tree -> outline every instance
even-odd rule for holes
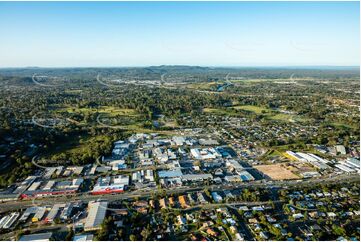
[[[66,241],[72,241],[74,236],[74,232],[72,228],[69,228],[68,232],[65,238]]]
[[[143,240],[147,240],[151,233],[151,228],[150,230],[149,224],[145,229],[144,227],[141,233],[141,234],[143,238]]]

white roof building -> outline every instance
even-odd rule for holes
[[[185,138],[181,136],[174,136],[172,139],[173,143],[178,146],[182,146],[185,142]]]
[[[125,175],[121,175],[114,177],[113,184],[116,185],[120,185],[129,186],[129,176]]]
[[[337,145],[335,146],[336,152],[337,152],[341,154],[342,155],[346,155],[346,150],[344,146],[342,145]]]
[[[203,149],[195,148],[190,150],[192,156],[196,159],[214,159],[219,157],[223,157],[221,155],[216,149],[212,148],[205,148]]]
[[[154,177],[153,170],[146,170],[145,174],[145,178],[150,181],[154,181]]]
[[[100,227],[105,217],[108,205],[108,202],[89,202],[88,207],[89,208],[88,215],[86,219],[84,227],[84,231],[92,231],[100,229],[102,227]]]

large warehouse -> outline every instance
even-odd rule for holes
[[[97,230],[101,228],[101,225],[105,217],[108,205],[108,202],[103,201],[101,202],[89,202],[88,206],[89,212],[88,210],[88,215],[86,219],[84,227],[84,231],[92,231]]]

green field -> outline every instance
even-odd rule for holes
[[[115,116],[115,115],[130,116],[138,116],[138,115],[135,110],[131,109],[121,108],[109,106],[103,106],[96,108],[80,108],[68,106],[69,107],[64,107],[58,108],[57,107],[56,112],[65,112],[73,114],[78,113],[86,114],[99,113],[101,114]]]
[[[297,121],[299,122],[303,122],[307,120],[299,115],[281,113],[275,110],[270,109],[268,108],[251,105],[238,105],[240,106],[235,106],[227,108],[204,108],[203,112],[210,113],[217,115],[239,116],[244,116],[244,114],[238,113],[237,110],[242,110],[246,111],[251,112],[258,115],[264,115],[265,118],[269,120],[274,120],[286,122],[293,122]]]
[[[273,111],[273,110],[270,109],[257,106],[249,105],[242,105],[240,106],[233,106],[234,109],[239,109],[247,111],[253,112],[257,114],[262,114],[262,112],[265,113]]]
[[[236,111],[229,108],[205,108],[202,110],[206,113],[210,113],[216,115],[223,115],[221,116],[225,115],[234,116],[239,116],[239,115]]]
[[[331,123],[329,124],[336,127],[340,127],[350,129],[354,129],[356,130],[360,128],[356,125],[355,126],[342,123],[336,122]]]
[[[188,84],[187,83],[186,88],[200,90],[211,90],[211,89],[216,87],[217,85],[217,83],[215,82],[202,82],[198,83],[194,83]]]

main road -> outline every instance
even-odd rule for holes
[[[22,209],[33,206],[38,206],[53,205],[59,203],[75,202],[79,201],[88,202],[93,200],[102,199],[110,201],[118,201],[137,198],[149,198],[155,195],[160,194],[174,195],[179,194],[190,193],[204,190],[205,189],[213,191],[219,191],[235,189],[250,188],[267,188],[271,189],[276,187],[286,189],[292,187],[302,187],[323,184],[328,184],[352,182],[361,180],[359,174],[342,174],[340,175],[334,175],[326,177],[304,180],[273,181],[257,181],[242,183],[200,186],[194,187],[186,186],[168,189],[156,190],[140,190],[115,194],[99,195],[91,195],[87,192],[83,193],[79,193],[75,195],[51,196],[43,198],[36,198],[32,200],[23,200],[11,201],[0,203],[0,212],[14,211],[15,210]]]

